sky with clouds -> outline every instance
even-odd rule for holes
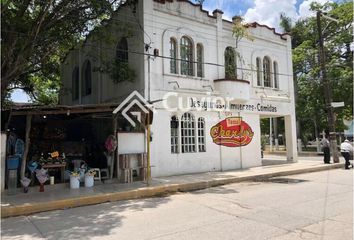
[[[224,13],[224,18],[230,20],[233,16],[238,15],[243,16],[246,22],[252,22],[257,21],[258,23],[265,24],[271,27],[275,27],[279,31],[281,31],[279,27],[280,18],[279,17],[281,13],[284,13],[294,21],[298,19],[303,17],[307,17],[315,14],[309,10],[310,4],[313,2],[317,2],[323,4],[330,0],[204,0],[203,8],[211,12],[215,9],[221,9]]]
[[[284,13],[294,21],[300,18],[314,15],[314,13],[309,10],[309,7],[312,2],[317,2],[323,4],[329,1],[340,1],[338,0],[205,0],[203,4],[203,8],[211,12],[216,9],[221,9],[224,13],[224,18],[229,20],[236,15],[243,16],[246,22],[256,22],[273,27],[279,32],[281,32],[279,25],[280,19],[279,17],[281,13]],[[12,95],[12,99],[17,102],[29,102],[29,97],[20,90],[16,90]]]

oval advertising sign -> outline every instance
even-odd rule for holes
[[[236,147],[245,146],[249,144],[252,140],[254,133],[251,128],[246,122],[242,121],[242,118],[238,117],[231,117],[223,120],[211,128],[210,133],[214,143],[220,145],[231,147]]]

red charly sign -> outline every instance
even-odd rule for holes
[[[223,120],[211,128],[210,133],[214,143],[220,145],[231,147],[236,147],[245,146],[249,144],[252,140],[254,133],[251,128],[246,122],[242,121],[242,118],[238,117],[231,117]]]

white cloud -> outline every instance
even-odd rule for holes
[[[244,17],[246,22],[253,22],[255,21],[259,23],[268,25],[270,27],[274,27],[279,30],[280,14],[283,12],[289,17],[293,19],[297,19],[297,14],[295,5],[297,0],[290,0],[286,1],[282,0],[256,0],[253,8],[248,9]]]
[[[299,7],[299,17],[301,18],[305,18],[311,16],[315,16],[315,12],[314,12],[310,10],[310,6],[312,2],[316,2],[321,4],[325,4],[326,2],[330,2],[332,1],[324,0],[305,0]]]
[[[295,6],[297,0],[255,0],[255,4],[254,7],[248,9],[245,15],[244,15],[246,22],[253,22],[255,21],[261,24],[265,24],[270,27],[274,27],[278,31],[282,31],[279,26],[280,20],[280,14],[285,13],[287,17],[291,18],[293,22],[303,17],[314,16],[314,13],[309,10],[311,2],[317,2],[321,4],[331,1],[332,0],[304,0],[299,6],[298,13]]]

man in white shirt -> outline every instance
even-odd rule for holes
[[[350,160],[350,154],[353,153],[353,147],[350,143],[349,140],[346,139],[341,145],[340,147],[342,156],[345,158],[345,169],[349,169],[350,163],[349,158]]]
[[[325,164],[329,164],[330,162],[330,143],[328,139],[328,136],[327,135],[322,139],[321,144],[322,150],[324,154],[324,162]]]

